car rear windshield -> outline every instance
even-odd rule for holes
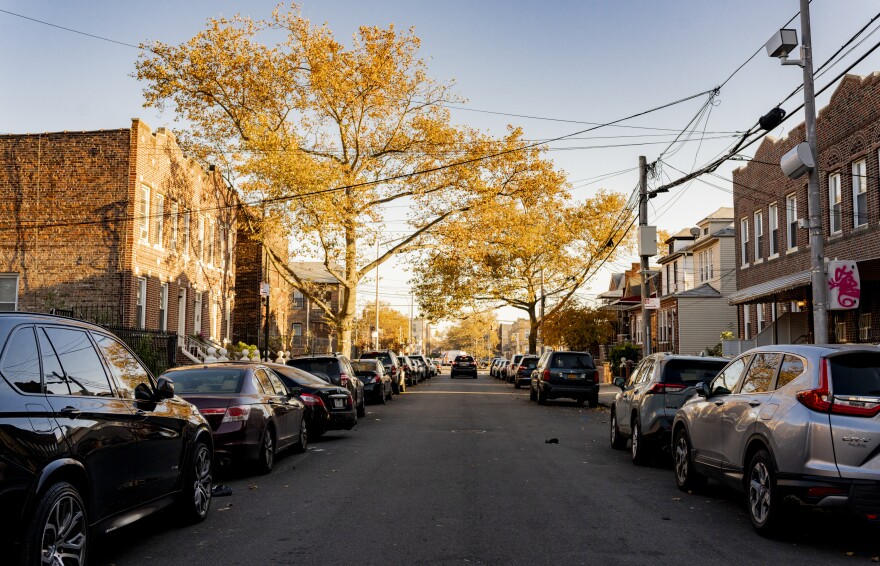
[[[320,387],[330,385],[327,381],[320,378],[312,374],[294,367],[285,366],[277,367],[273,364],[272,369],[290,386],[303,386]]]
[[[560,354],[554,354],[552,361],[552,367],[557,368],[584,369],[596,369],[591,355],[585,353],[581,354],[577,353],[562,353]]]
[[[332,378],[340,378],[340,365],[337,359],[333,358],[305,358],[303,359],[292,359],[287,362],[287,365],[301,369],[328,381]]]
[[[392,361],[391,357],[388,353],[368,352],[363,354],[359,357],[366,359],[377,359],[381,361],[385,365],[391,365]]]
[[[366,373],[375,373],[377,370],[377,363],[370,361],[352,361],[351,363],[352,367],[357,374]]]
[[[237,368],[199,368],[172,372],[166,375],[173,381],[176,394],[236,394],[241,391],[245,370]]]
[[[719,371],[725,367],[727,361],[701,360],[688,360],[674,359],[668,361],[664,367],[664,382],[672,384],[685,384],[691,386],[701,382],[709,383],[715,378]]]
[[[539,359],[538,357],[524,357],[520,362],[519,366],[524,366],[528,369],[534,369],[537,367],[537,363]]]
[[[829,357],[834,394],[849,396],[880,396],[880,354],[863,352],[839,356]]]
[[[455,359],[456,362],[473,362],[474,360],[472,357],[468,356],[457,356]]]

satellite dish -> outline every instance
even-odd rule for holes
[[[690,234],[695,237],[695,238],[699,236],[702,230],[698,227],[692,227],[690,230]]]

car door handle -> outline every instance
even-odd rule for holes
[[[752,407],[756,407],[762,404],[758,401],[751,401],[747,404]]]
[[[143,417],[147,415],[147,412],[142,409],[139,409],[135,411],[135,415],[139,417]]]
[[[724,403],[724,401],[722,400],[718,400],[713,403],[717,406],[722,406]]]
[[[82,414],[80,410],[74,407],[70,406],[66,406],[59,411],[62,416],[74,418]]]

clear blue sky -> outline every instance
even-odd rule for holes
[[[469,108],[577,121],[606,122],[703,91],[720,84],[798,10],[798,0],[566,1],[530,1],[306,0],[302,5],[304,15],[317,23],[326,22],[340,40],[347,40],[359,25],[414,27],[434,79],[455,79],[457,93],[467,99]],[[171,123],[173,116],[142,107],[141,87],[132,76],[137,49],[80,35],[0,12],[0,77],[0,133],[19,133],[128,127],[131,117],[141,117],[154,128]],[[268,17],[277,2],[185,1],[49,1],[1,0],[0,9],[129,44],[152,40],[179,44],[202,29],[208,17],[242,13],[257,19]],[[706,141],[686,144],[667,160],[675,167],[688,172],[718,154],[733,140],[726,133],[747,129],[802,81],[799,68],[781,66],[762,51],[722,89],[706,126]],[[549,156],[575,181],[634,167],[640,154],[653,161],[670,140],[669,131],[610,127],[580,137],[595,137],[554,144]],[[877,0],[816,0],[811,4],[815,59],[819,65],[880,10]],[[696,182],[651,201],[651,222],[670,231],[690,226],[720,206],[732,206],[731,194]],[[542,139],[563,135],[588,127],[579,124],[508,117],[456,109],[454,120],[500,134],[509,122],[522,126],[529,138]],[[624,123],[631,126],[682,129],[702,105],[702,99]],[[638,181],[636,170],[593,184],[574,183],[573,197],[582,199],[600,187],[629,193]],[[390,267],[383,275],[387,294],[381,297],[404,310],[407,274]],[[880,39],[877,32],[816,83],[819,88]],[[851,71],[862,75],[880,69],[880,49]],[[607,287],[607,272],[600,274],[588,292],[594,293]],[[799,115],[780,127],[783,132],[803,119]],[[800,94],[783,107],[793,108],[802,101]],[[649,145],[603,148],[591,147],[636,143]],[[501,318],[514,318],[517,311],[504,311]],[[729,191],[731,184],[711,178]],[[719,171],[728,176],[733,164]]]

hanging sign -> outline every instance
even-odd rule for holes
[[[859,307],[860,293],[860,277],[856,261],[840,261],[836,260],[827,262],[827,272],[828,310],[839,310],[854,309]]]
[[[261,282],[260,285],[260,296],[263,297],[268,297],[270,292],[270,288],[269,283],[265,282]]]
[[[651,309],[655,310],[660,308],[660,298],[648,298],[644,299],[645,309]]]

